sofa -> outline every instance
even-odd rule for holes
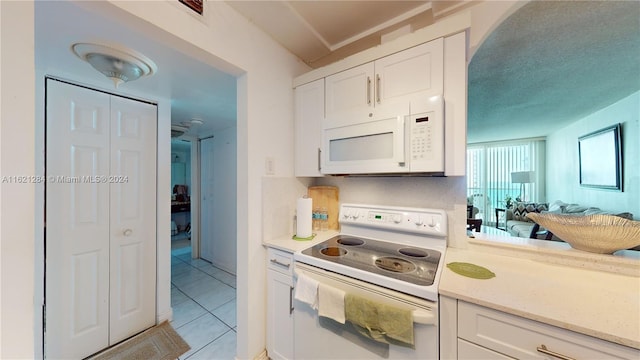
[[[505,211],[506,215],[506,230],[513,236],[525,238],[537,238],[537,234],[543,234],[546,232],[544,228],[536,228],[536,234],[532,234],[533,229],[536,224],[525,215],[530,212],[550,212],[577,216],[581,216],[597,214],[605,214],[614,215],[633,220],[633,214],[626,212],[616,212],[604,211],[595,207],[589,207],[577,204],[568,204],[558,200],[549,204],[545,203],[529,203],[517,202]],[[546,240],[563,241],[554,235]]]

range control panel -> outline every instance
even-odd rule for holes
[[[445,210],[421,208],[408,208],[352,204],[343,204],[340,209],[339,222],[343,224],[368,227],[407,232],[429,234],[443,237],[447,235],[447,219]]]

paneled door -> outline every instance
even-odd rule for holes
[[[155,324],[156,274],[156,130],[156,106],[121,97],[111,96],[111,138],[110,207],[110,344],[114,344],[138,332]]]
[[[201,216],[200,258],[212,262],[213,258],[214,226],[214,190],[215,186],[214,167],[214,138],[207,138],[200,140],[201,162]]]
[[[83,358],[110,346],[155,324],[156,212],[156,105],[134,101],[49,79],[47,83],[46,137],[46,210],[45,353],[47,358]]]

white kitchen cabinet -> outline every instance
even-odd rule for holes
[[[480,359],[487,360],[499,360],[514,359],[514,358],[506,356],[494,351],[489,349],[464,340],[459,338],[457,341],[458,359],[472,359],[476,360]]]
[[[408,101],[415,96],[422,96],[426,97],[443,94],[443,39],[439,38],[376,60],[326,77],[326,103],[325,107],[326,117],[329,121],[336,116],[353,115],[357,118],[367,118],[371,112],[375,118],[375,108],[401,101]]]
[[[324,119],[325,94],[324,85],[324,79],[318,79],[318,80],[296,87],[294,91],[295,99],[295,176],[303,177],[313,177],[322,176],[320,166],[321,136],[322,138],[322,122]]]
[[[294,353],[294,335],[293,300],[293,254],[273,248],[267,248],[267,255],[268,266],[267,273],[267,350],[269,358],[274,360],[283,359],[293,359]]]
[[[556,358],[573,359],[640,359],[640,350],[632,348],[521,317],[485,307],[457,300],[457,313],[446,307],[454,303],[450,299],[440,303],[446,306],[440,308],[448,314],[447,320],[448,324],[441,327],[446,330],[441,333],[443,344],[452,344],[453,340],[457,347],[443,346],[443,358],[472,359],[507,359],[511,358],[524,359],[552,359]]]

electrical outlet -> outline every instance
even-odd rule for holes
[[[268,175],[275,175],[275,159],[272,157],[267,157],[265,160],[265,174]]]

